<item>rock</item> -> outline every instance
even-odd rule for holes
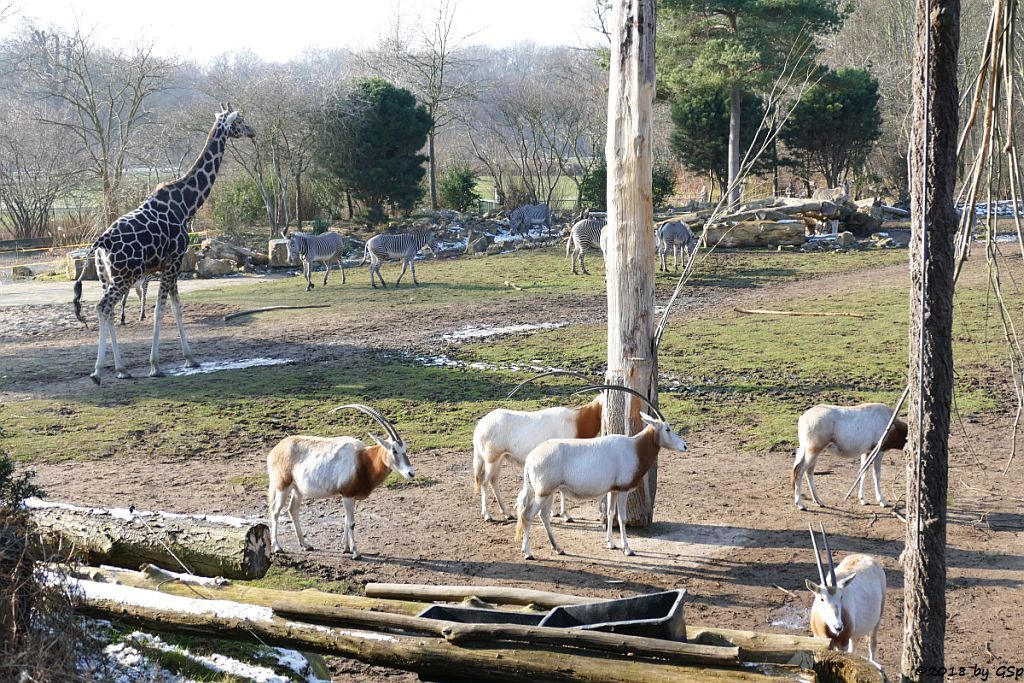
[[[269,264],[271,268],[283,268],[292,266],[288,260],[288,240],[284,239],[272,239],[268,243]]]
[[[182,259],[182,264],[179,272],[193,272],[196,270],[199,260],[199,255],[195,250],[190,248],[185,254]]]
[[[486,253],[492,242],[488,236],[484,235],[476,239],[470,244],[467,247],[467,253]]]
[[[877,231],[881,226],[881,221],[877,218],[868,213],[858,211],[850,215],[846,221],[847,229],[859,237],[865,237]]]
[[[268,265],[269,260],[266,255],[242,247],[238,247],[215,239],[209,238],[202,241],[201,252],[204,257],[220,260],[230,260],[234,262],[240,267],[247,265]]]
[[[706,230],[708,246],[717,245],[724,247],[743,247],[762,246],[799,245],[805,242],[805,226],[803,220],[791,220],[789,221],[749,221],[736,224],[732,226],[716,226]]]
[[[12,267],[11,272],[13,278],[29,278],[33,276],[33,273],[30,267],[21,265],[17,265]]]
[[[839,203],[844,202],[847,198],[847,194],[845,189],[841,187],[837,187],[835,188],[821,188],[817,189],[813,192],[812,199],[829,201],[835,203]]]
[[[197,274],[199,278],[206,279],[231,274],[236,271],[231,261],[224,260],[205,257],[198,262]]]
[[[856,237],[851,231],[844,231],[837,234],[835,242],[839,247],[849,247],[856,243]]]
[[[84,270],[83,280],[98,280],[95,264],[95,260],[91,258],[85,259],[89,248],[81,248],[69,252],[66,257],[66,271],[67,277],[71,280],[77,280]]]
[[[499,254],[506,250],[507,246],[508,245],[495,243],[488,246],[485,253],[488,255],[494,255]]]

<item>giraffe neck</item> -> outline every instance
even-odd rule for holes
[[[226,129],[217,121],[212,127],[204,148],[189,170],[181,177],[164,185],[161,189],[171,193],[172,207],[176,213],[181,212],[183,222],[192,218],[208,197],[210,193],[224,155],[227,138]]]

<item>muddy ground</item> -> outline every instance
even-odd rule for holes
[[[889,588],[879,648],[880,660],[890,674],[898,672],[902,623],[902,573],[896,559],[904,547],[904,525],[886,510],[842,498],[857,472],[855,463],[827,457],[818,463],[818,491],[830,507],[800,513],[792,504],[789,482],[791,455],[785,452],[758,453],[737,448],[738,431],[725,424],[714,430],[688,434],[689,452],[665,454],[660,460],[656,524],[629,535],[635,558],[605,549],[594,505],[584,502],[573,509],[575,523],[554,525],[567,556],[554,556],[542,532],[534,535],[535,562],[525,562],[514,539],[514,523],[484,523],[472,488],[471,447],[412,453],[418,475],[436,480],[435,485],[382,491],[357,507],[357,538],[364,558],[355,562],[340,552],[341,501],[318,501],[304,506],[305,531],[318,550],[300,552],[289,523],[283,525],[285,553],[278,561],[310,575],[348,583],[357,590],[366,582],[468,583],[499,584],[606,597],[686,587],[688,623],[805,634],[810,597],[802,585],[815,574],[806,523],[824,521],[837,556],[863,551],[880,557],[885,567]],[[956,426],[951,445],[947,665],[1024,665],[1017,638],[1024,611],[1024,462],[1019,460],[1002,476],[1013,415],[993,412]],[[549,297],[529,310],[499,302],[433,308],[410,317],[408,311],[384,310],[372,319],[336,313],[331,329],[298,327],[286,316],[262,316],[239,328],[224,324],[221,316],[234,308],[212,304],[185,304],[186,321],[194,348],[200,357],[296,357],[303,362],[331,359],[355,349],[439,352],[442,335],[466,325],[552,322],[593,323],[603,319],[604,297]],[[226,457],[215,450],[201,460],[107,458],[95,461],[32,465],[51,498],[84,503],[261,517],[265,512],[265,492],[259,487],[226,483],[228,478],[264,472],[265,452],[256,450],[246,457]],[[71,320],[64,304],[0,308],[0,355],[18,346],[21,365],[4,369],[3,402],[89,390],[88,370],[95,355],[95,335]],[[887,284],[906,280],[906,265],[875,268],[752,290],[717,291],[684,302],[677,315],[715,317],[739,305],[768,307],[780,299],[839,290],[864,278]],[[131,324],[123,330],[129,368],[144,377],[151,327]],[[337,672],[345,680],[415,680],[414,676],[338,661]],[[884,460],[884,490],[892,501],[903,497],[902,455],[890,452]],[[501,477],[506,500],[514,499],[519,473],[509,466]],[[164,354],[178,365],[177,342],[168,316]]]

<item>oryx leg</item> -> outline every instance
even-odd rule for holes
[[[572,517],[566,512],[565,497],[564,493],[560,489],[559,493],[560,503],[560,517],[563,523],[570,523],[574,521]]]
[[[348,543],[348,549],[350,550],[352,559],[360,559],[360,554],[356,546],[355,535],[354,531],[355,529],[354,512],[356,499],[344,496],[343,501],[345,512],[345,521]]]
[[[278,534],[278,524],[279,516],[285,506],[285,502],[290,491],[290,487],[283,490],[276,490],[271,487],[269,498],[271,498],[269,513],[270,521],[270,528],[272,548],[272,552],[281,552],[282,549],[279,543]]]
[[[617,498],[617,493],[613,491],[609,491],[606,497],[605,516],[606,514],[606,545],[608,549],[615,549],[613,538],[613,526],[615,514],[615,505]]]
[[[540,508],[540,517],[550,542],[556,553],[560,555],[565,555],[564,551],[555,539],[551,525],[551,514],[553,502],[553,496],[549,495],[542,500]]]
[[[300,525],[300,509],[302,500],[302,496],[298,491],[293,489],[291,499],[289,505],[289,516],[292,521],[297,538],[301,547],[305,550],[309,551],[314,550],[314,547],[306,541]]]
[[[626,515],[627,509],[628,495],[616,494],[616,508],[619,525],[623,551],[626,556],[631,556],[636,555],[629,546],[626,534],[626,529],[624,520]],[[609,508],[609,515],[612,513]]]

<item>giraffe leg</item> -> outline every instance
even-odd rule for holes
[[[132,375],[125,370],[122,357],[120,352],[120,348],[116,336],[116,328],[111,316],[107,321],[108,329],[115,369],[117,379],[132,379]]]
[[[154,328],[150,358],[150,377],[163,377],[164,373],[159,369],[159,355],[160,329],[164,311],[165,303],[168,296],[168,286],[166,278],[162,276],[153,318]]]
[[[102,371],[105,360],[106,342],[109,335],[115,367],[118,378],[131,378],[130,374],[125,371],[116,337],[113,315],[115,304],[127,293],[127,288],[122,285],[112,284],[106,289],[101,300],[96,306],[99,322],[99,339],[97,357],[94,373],[90,375],[95,384],[99,384]]]
[[[99,385],[101,381],[100,379],[102,370],[105,360],[105,355],[107,338],[106,320],[101,312],[98,320],[99,334],[97,358],[95,364],[94,371],[90,376],[94,383]]]
[[[195,360],[192,354],[186,335],[182,317],[180,300],[176,283],[175,282],[170,294],[171,307],[174,315],[179,334],[183,355],[186,361],[185,365],[189,368],[195,368],[200,367],[200,363]]]

